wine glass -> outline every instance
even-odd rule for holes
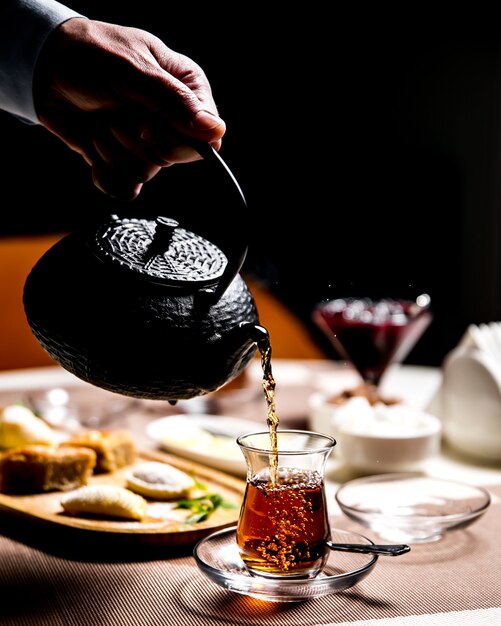
[[[384,298],[377,299],[352,297],[335,299],[319,303],[315,306],[312,314],[313,320],[329,339],[340,356],[350,362],[359,373],[365,383],[375,388],[379,387],[381,380],[389,365],[402,362],[407,356],[432,321],[433,317],[430,307],[430,295],[421,293],[415,300]]]

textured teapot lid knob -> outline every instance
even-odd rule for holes
[[[153,238],[147,249],[144,261],[145,268],[149,269],[158,255],[166,252],[171,244],[175,230],[180,224],[174,219],[162,216],[158,216],[156,219],[156,226]]]
[[[167,249],[171,242],[174,231],[180,224],[174,219],[162,216],[158,216],[156,219],[156,226],[154,240],[160,242],[165,245],[165,249]]]

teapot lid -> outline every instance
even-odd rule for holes
[[[116,267],[134,272],[137,276],[159,284],[177,287],[208,287],[217,284],[223,275],[227,264],[227,258],[217,246],[197,234],[181,228],[176,220],[159,215],[155,220],[135,218],[120,218],[114,215],[111,221],[100,226],[95,233],[92,241],[94,252],[102,261],[114,264]]]

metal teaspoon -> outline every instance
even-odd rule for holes
[[[388,556],[396,556],[410,552],[410,546],[403,544],[387,544],[383,545],[371,544],[360,544],[338,543],[330,541],[325,541],[326,545],[332,550],[337,551],[341,551],[363,553],[369,553]]]

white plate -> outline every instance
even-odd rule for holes
[[[208,466],[239,476],[246,476],[246,464],[242,453],[235,439],[240,435],[265,429],[257,422],[226,416],[203,414],[181,414],[164,417],[150,422],[146,428],[147,434],[165,450],[172,453]]]

